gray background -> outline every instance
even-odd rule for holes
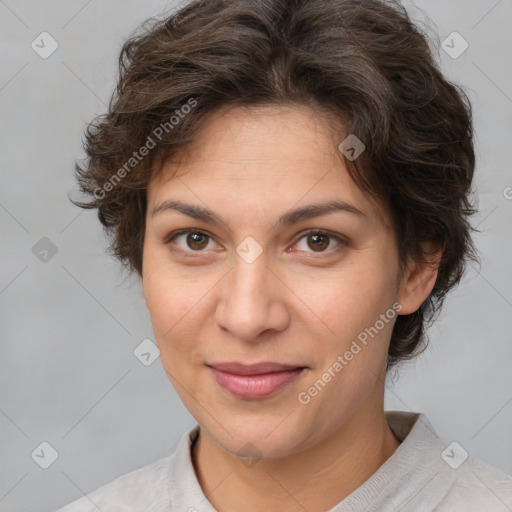
[[[152,330],[138,281],[123,275],[118,264],[105,254],[106,241],[94,212],[81,212],[66,199],[73,186],[74,159],[83,157],[81,141],[86,123],[104,110],[115,82],[117,56],[123,41],[141,20],[173,9],[175,4],[156,0],[137,1],[0,0],[0,20],[2,52],[0,88],[1,170],[0,209],[2,261],[0,267],[1,346],[0,369],[0,511],[51,511],[114,478],[172,452],[182,434],[196,423],[180,403],[158,360],[146,368],[132,352],[144,338],[152,338]],[[416,363],[405,366],[398,377],[388,379],[385,408],[425,412],[447,444],[456,439],[469,453],[512,474],[512,342],[512,288],[510,223],[512,216],[512,153],[512,70],[509,63],[512,47],[512,0],[418,1],[406,4],[412,17],[425,23],[446,76],[464,86],[473,104],[478,159],[476,181],[480,212],[474,223],[483,231],[475,238],[482,257],[482,268],[473,268],[447,302],[438,323],[430,330],[431,345]],[[469,49],[456,60],[449,56],[434,39],[443,40],[455,30],[469,42]],[[30,46],[41,31],[48,31],[60,46],[48,59],[42,59]],[[40,468],[30,455],[45,440],[58,451],[58,459],[47,469]],[[43,261],[31,250],[45,236],[58,250]]]

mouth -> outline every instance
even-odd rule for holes
[[[245,365],[240,363],[229,362],[227,363],[215,363],[206,365],[211,370],[216,381],[221,387],[233,395],[239,398],[250,399],[259,399],[268,397],[278,392],[290,384],[309,368],[305,366],[287,365],[277,363],[267,362],[249,365]]]

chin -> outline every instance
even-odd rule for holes
[[[259,422],[259,426],[254,425],[254,417],[246,422],[239,422],[235,424],[227,422],[221,422],[225,429],[215,423],[212,430],[205,428],[216,444],[225,451],[237,457],[255,459],[275,459],[284,457],[304,448],[310,437],[305,432],[302,438],[299,432],[291,437],[291,425],[285,426],[284,423],[280,424],[282,420],[263,421]]]

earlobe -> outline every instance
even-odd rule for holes
[[[431,257],[429,262],[422,263],[414,262],[411,264],[403,277],[399,294],[399,301],[402,307],[399,315],[405,315],[413,313],[418,310],[423,303],[428,297],[434,287],[437,278],[439,265],[442,252],[438,251]]]

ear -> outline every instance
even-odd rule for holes
[[[400,311],[400,315],[405,315],[416,312],[427,298],[431,292],[435,284],[437,278],[439,265],[442,253],[442,249],[435,250],[431,244],[426,244],[424,248],[429,256],[427,263],[410,262],[400,284],[398,300],[402,307]]]

